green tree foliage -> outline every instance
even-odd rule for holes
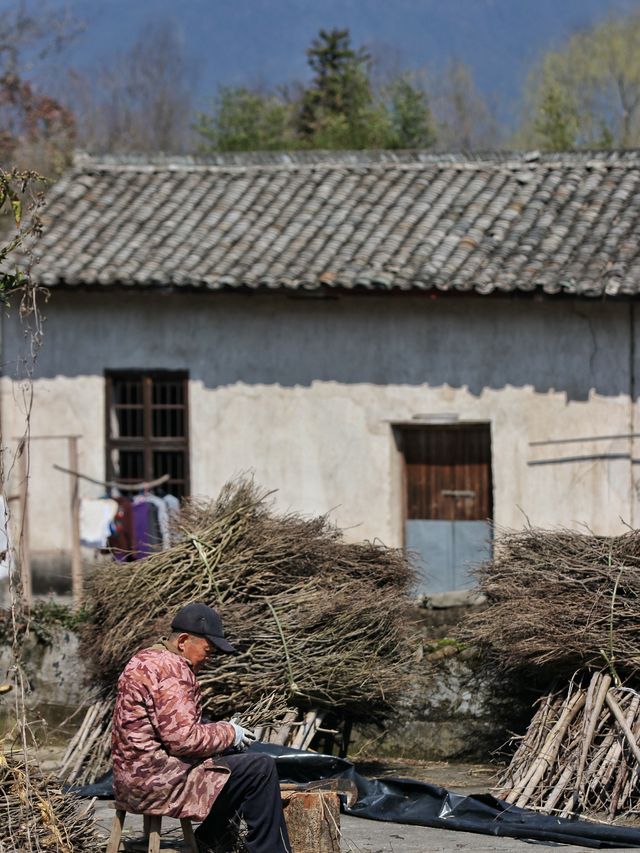
[[[546,149],[628,147],[640,146],[640,12],[609,20],[573,35],[561,49],[547,53],[531,75],[526,96],[526,114],[520,136],[521,144],[535,145]]]
[[[313,74],[312,84],[304,90],[300,107],[297,126],[300,137],[312,147],[331,148],[347,148],[380,147],[389,132],[389,123],[386,111],[374,102],[370,80],[370,56],[364,49],[352,49],[348,30],[333,29],[329,31],[322,30],[307,51],[307,59]]]
[[[19,293],[22,298],[22,310],[26,313],[30,311],[34,289],[30,284],[28,270],[31,260],[31,251],[34,240],[40,235],[42,227],[39,213],[44,201],[42,190],[44,179],[37,172],[15,169],[4,171],[0,166],[0,303],[7,305],[12,294]]]
[[[196,121],[195,130],[203,140],[200,147],[204,151],[212,150],[221,151],[276,150],[299,147],[299,143],[292,130],[293,120],[293,111],[291,106],[275,95],[265,94],[242,87],[224,87],[220,89],[213,114],[200,113]]]
[[[430,148],[436,141],[437,134],[426,93],[420,88],[412,84],[406,75],[401,75],[392,84],[390,98],[391,128],[392,134],[387,147],[402,149]]]
[[[242,88],[222,88],[213,106],[213,112],[199,114],[195,129],[202,141],[200,147],[201,152],[218,151],[271,150],[298,148],[333,149],[394,148],[423,148],[431,146],[435,139],[435,129],[425,92],[402,74],[375,93],[371,80],[371,58],[365,50],[352,48],[348,30],[321,30],[306,53],[313,76],[309,86],[300,88],[296,96],[286,92],[268,93]]]
[[[533,121],[533,130],[537,138],[543,142],[544,147],[553,150],[566,150],[574,147],[579,130],[579,119],[574,101],[566,90],[551,78],[540,93],[536,111]]]

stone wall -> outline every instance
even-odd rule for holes
[[[467,648],[456,639],[459,623],[469,611],[482,603],[465,603],[444,607],[433,607],[432,602],[427,602],[427,606],[415,609],[411,616],[423,635],[423,654],[415,663],[410,687],[400,703],[396,717],[388,720],[384,732],[373,726],[355,727],[351,752],[365,757],[384,756],[411,759],[438,760],[486,760],[508,740],[511,731],[523,730],[532,704],[540,693],[534,684],[530,689],[487,668],[472,649]]]
[[[54,632],[52,644],[44,643],[33,633],[25,638],[22,648],[22,665],[27,680],[25,697],[28,718],[36,735],[44,736],[47,741],[66,740],[81,720],[81,713],[77,713],[79,708],[89,698],[89,690],[86,684],[86,671],[78,650],[78,639],[73,631],[59,629]],[[0,695],[0,735],[12,727],[14,720],[14,692]],[[0,682],[11,681],[10,670],[12,663],[11,648],[0,644]]]

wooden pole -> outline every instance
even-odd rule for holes
[[[618,704],[608,692],[606,696],[606,701],[626,739],[632,751],[637,763],[640,764],[640,749],[637,744],[633,733],[623,713]]]
[[[519,807],[525,807],[529,799],[547,770],[555,760],[568,727],[577,714],[585,704],[585,692],[579,689],[568,701],[558,720],[549,734],[542,749],[537,758],[533,763],[528,774],[509,795],[506,799],[507,802],[514,802]]]
[[[606,696],[612,681],[611,676],[604,674],[599,684],[600,673],[596,673],[593,677],[590,685],[589,708],[585,708],[582,746],[575,779],[576,809],[584,794],[584,775],[588,754],[605,701]]]
[[[22,597],[25,605],[30,609],[33,600],[31,566],[29,540],[28,486],[28,443],[24,441],[19,452],[20,493],[21,497],[21,529],[19,555],[22,592]]]
[[[78,477],[73,475],[70,479],[71,487],[70,493],[71,501],[71,567],[73,602],[75,607],[80,607],[83,596],[83,584],[82,563],[80,541],[80,506]],[[78,469],[78,440],[76,436],[68,438],[69,468],[75,471]]]
[[[283,720],[283,725],[279,728],[270,742],[282,745],[285,745],[292,726],[298,716],[297,711],[291,710],[286,713],[286,714]]]

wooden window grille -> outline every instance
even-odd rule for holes
[[[188,376],[186,372],[152,371],[111,371],[106,374],[106,419],[107,453],[106,464],[107,480],[118,480],[125,483],[148,482],[169,474],[169,480],[155,491],[172,494],[179,498],[189,495]]]

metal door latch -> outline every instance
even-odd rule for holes
[[[457,498],[475,498],[477,492],[470,490],[441,490],[441,495]]]

